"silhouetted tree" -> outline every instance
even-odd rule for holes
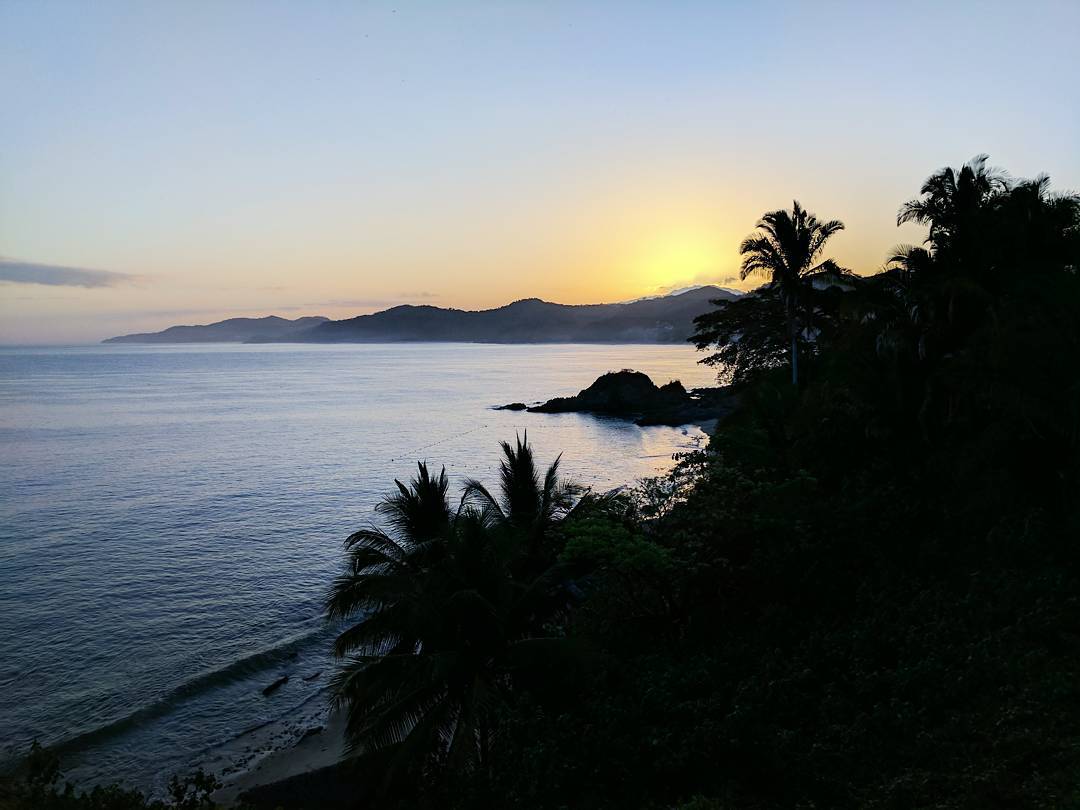
[[[978,264],[987,253],[989,246],[979,237],[985,230],[986,219],[995,197],[1009,189],[1008,175],[998,169],[987,166],[988,155],[978,155],[957,170],[950,167],[943,168],[929,177],[920,190],[921,196],[904,204],[898,214],[897,225],[912,222],[928,226],[927,242],[937,256],[965,266]]]
[[[747,379],[756,371],[780,366],[784,363],[790,349],[784,303],[776,285],[766,285],[752,293],[730,300],[713,300],[714,309],[695,318],[695,332],[690,339],[700,351],[714,350],[699,362],[718,367],[720,380],[726,383],[735,383]]]
[[[538,553],[553,523],[565,515],[569,505],[568,488],[559,480],[557,463],[550,466],[542,484],[535,475],[530,446],[520,440],[514,448],[504,442],[501,498],[494,498],[476,481],[469,482],[459,509],[450,507],[445,469],[435,477],[420,463],[418,476],[379,506],[389,525],[387,531],[375,528],[359,531],[347,538],[348,570],[335,581],[326,605],[330,619],[359,619],[338,635],[333,652],[344,661],[334,681],[336,701],[347,710],[347,738],[350,751],[361,754],[395,746],[398,766],[442,758],[462,769],[485,764],[490,755],[498,709],[520,673],[535,665],[538,656],[557,654],[561,639],[546,638],[543,626],[565,604],[552,553],[543,560]]]
[[[500,481],[498,495],[494,495],[477,479],[466,480],[464,493],[465,499],[479,509],[488,524],[515,535],[515,544],[523,551],[520,562],[526,565],[549,564],[553,556],[547,542],[549,530],[572,507],[576,487],[560,480],[558,470],[561,457],[557,457],[545,472],[542,482],[526,434],[524,438],[518,438],[514,446],[502,441],[503,459],[500,464]]]
[[[999,324],[1009,314],[1000,308],[1018,300],[1007,292],[1031,279],[1044,286],[1055,273],[1075,274],[1080,262],[1080,196],[1051,193],[1047,176],[1013,182],[1003,171],[987,167],[987,155],[979,155],[958,169],[944,168],[930,176],[922,186],[921,196],[902,205],[897,223],[914,222],[928,226],[927,248],[897,246],[887,266],[898,282],[892,288],[901,302],[899,313],[877,312],[882,330],[897,334],[898,320],[908,321],[907,331],[917,343],[916,353],[924,362],[959,351],[983,324]]]
[[[739,247],[742,257],[741,278],[745,279],[752,275],[768,276],[767,287],[737,301],[718,303],[719,310],[695,319],[697,331],[691,339],[701,350],[715,344],[720,351],[703,362],[735,362],[737,368],[733,376],[755,365],[762,367],[772,366],[777,357],[776,340],[770,333],[777,319],[777,306],[781,306],[792,373],[792,384],[798,385],[798,345],[801,334],[809,327],[810,293],[806,278],[815,274],[847,274],[832,258],[817,262],[828,239],[845,227],[839,220],[821,221],[794,200],[791,211],[779,210],[766,213],[757,223],[758,232],[746,238]],[[768,329],[761,328],[764,323],[770,324]]]
[[[740,275],[743,280],[754,274],[768,275],[771,283],[777,287],[784,302],[788,326],[793,385],[798,385],[798,340],[800,329],[799,316],[803,297],[803,280],[806,275],[817,272],[842,272],[841,268],[831,259],[816,263],[828,239],[845,227],[839,220],[819,221],[815,215],[808,212],[795,200],[791,211],[779,210],[766,213],[756,225],[760,232],[746,238],[739,247],[743,259]]]

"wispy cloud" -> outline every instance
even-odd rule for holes
[[[38,263],[0,258],[0,283],[31,284],[91,288],[111,287],[134,282],[137,277],[132,275],[108,271]]]

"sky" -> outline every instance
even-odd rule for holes
[[[875,272],[895,244],[922,240],[918,227],[894,225],[897,209],[932,171],[984,152],[1017,177],[1049,173],[1057,189],[1080,190],[1080,13],[1079,2],[628,2],[286,2],[233,0],[157,2],[0,0],[0,343],[70,343],[233,316],[346,317],[405,303],[484,309],[529,296],[571,304],[626,300],[705,282],[738,287],[738,246],[762,213],[799,201],[821,217],[844,220],[847,228],[830,243],[831,256],[860,273]]]

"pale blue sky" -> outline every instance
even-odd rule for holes
[[[894,242],[920,239],[918,230],[894,228],[896,209],[932,170],[983,152],[1018,176],[1048,171],[1058,188],[1080,187],[1080,3],[456,3],[32,2],[0,0],[0,279],[0,342],[91,340],[122,332],[243,314],[356,314],[407,300],[475,308],[533,295],[568,302],[624,299],[694,282],[728,280],[737,266],[736,246],[760,213],[798,198],[818,215],[842,218],[849,227],[834,243],[838,259],[864,273],[876,269]],[[70,282],[77,269],[103,271],[82,287]]]

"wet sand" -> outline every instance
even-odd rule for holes
[[[337,764],[344,753],[344,714],[320,707],[318,711],[270,724],[240,737],[218,753],[222,758],[235,756],[240,749],[245,753],[235,770],[220,777],[224,785],[212,798],[223,806],[232,806],[243,792]],[[213,760],[206,767],[213,769]]]

